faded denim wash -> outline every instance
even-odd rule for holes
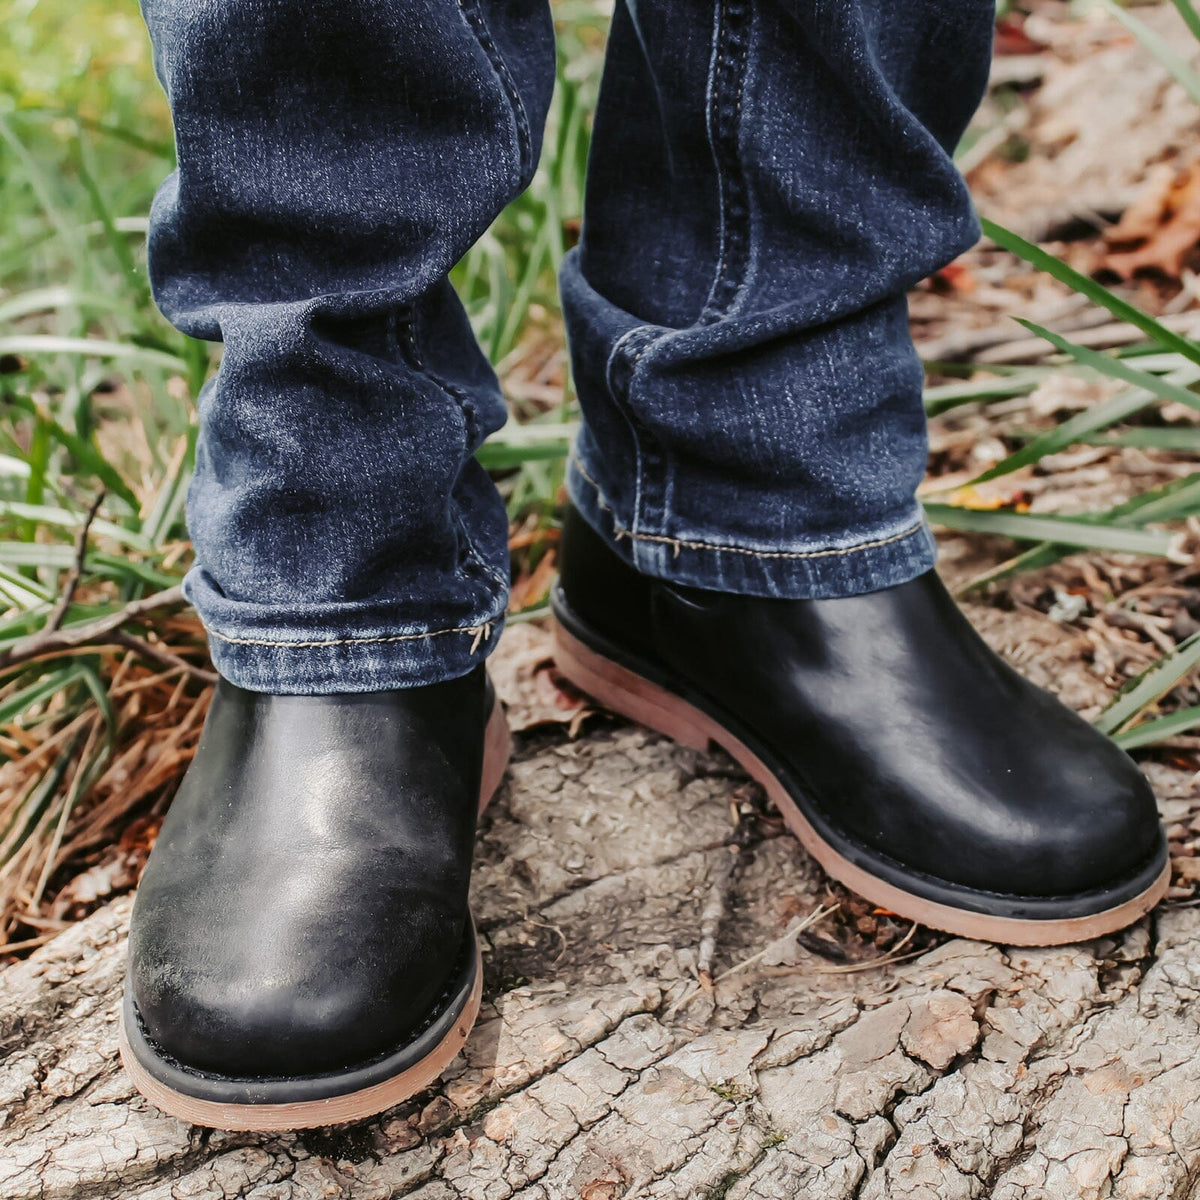
[[[554,78],[554,32],[543,0],[143,0],[159,74],[173,109],[180,164],[154,202],[150,241],[151,278],[161,310],[184,332],[225,343],[221,368],[200,399],[200,435],[187,519],[198,558],[184,585],[207,627],[217,668],[237,685],[269,692],[371,691],[462,675],[493,647],[503,619],[508,577],[505,510],[473,453],[506,416],[498,387],[446,274],[532,176]],[[905,290],[973,243],[977,220],[950,153],[982,94],[989,61],[995,0],[618,0],[595,129],[582,240],[563,268],[562,293],[584,427],[571,461],[568,487],[584,515],[639,570],[698,586],[780,597],[827,597],[873,590],[913,578],[931,567],[935,549],[913,495],[927,454],[920,367],[908,335]]]

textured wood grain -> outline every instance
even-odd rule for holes
[[[748,788],[726,760],[680,749],[634,728],[601,724],[576,741],[555,730],[531,732],[479,837],[474,887],[488,975],[483,1014],[466,1050],[437,1089],[361,1127],[268,1137],[200,1131],[160,1115],[134,1094],[116,1062],[117,1012],[130,899],[118,900],[0,975],[0,1196],[10,1200],[177,1200],[419,1197],[423,1200],[615,1200],[619,1197],[882,1199],[1192,1197],[1200,1170],[1200,912],[1186,905],[1163,909],[1117,939],[1048,951],[1013,950],[954,939],[896,964],[849,972],[789,941],[787,928],[830,897],[824,880],[790,837],[745,837],[730,814],[744,806]],[[1190,821],[1200,804],[1186,776],[1160,767],[1153,772],[1169,821]],[[1056,675],[1071,638],[1042,622],[1043,641],[1024,669]],[[985,621],[995,644],[1029,645],[1018,614]],[[1087,709],[1102,693],[1084,672],[1066,677],[1072,702]],[[698,982],[702,939],[716,985]]]

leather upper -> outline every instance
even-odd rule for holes
[[[158,1050],[192,1069],[246,1078],[330,1072],[394,1050],[434,1012],[464,953],[475,953],[467,900],[480,781],[484,722],[492,700],[482,667],[464,677],[418,689],[326,696],[276,696],[245,691],[222,679],[217,685],[196,755],[167,814],[137,894],[130,934],[130,984],[138,1017]]]
[[[983,642],[933,571],[907,583],[865,595],[827,600],[766,599],[678,587],[636,573],[574,512],[563,537],[562,590],[572,613],[609,640],[648,661],[725,713],[778,763],[831,824],[860,844],[917,872],[974,889],[1007,895],[1062,896],[1102,888],[1135,874],[1161,849],[1162,835],[1153,793],[1134,761],[1081,718],[1009,667]]]

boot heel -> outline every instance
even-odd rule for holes
[[[481,814],[497,791],[507,768],[511,754],[511,737],[503,707],[497,697],[486,726],[484,738],[484,749],[479,808]]]
[[[683,745],[703,751],[708,749],[712,740],[711,724],[705,716],[681,698],[590,648],[572,634],[557,619],[554,623],[555,660],[559,670],[571,683],[606,709],[662,734]]]

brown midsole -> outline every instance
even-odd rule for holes
[[[276,1104],[223,1103],[199,1099],[172,1089],[150,1074],[139,1062],[130,1045],[123,1014],[119,1034],[119,1055],[137,1090],[164,1113],[196,1125],[231,1131],[275,1132],[339,1124],[365,1119],[400,1103],[432,1085],[462,1049],[477,1018],[481,1002],[483,969],[477,945],[475,980],[461,1014],[432,1052],[397,1076],[359,1090],[319,1100]],[[509,760],[511,741],[502,706],[497,699],[486,726],[479,812],[484,810],[502,781]]]
[[[688,701],[590,648],[555,621],[556,664],[567,679],[606,708],[695,749],[707,750],[713,743],[726,751],[763,787],[796,837],[829,875],[874,904],[926,926],[968,938],[1014,945],[1056,945],[1092,939],[1126,927],[1152,909],[1166,892],[1170,873],[1169,863],[1150,886],[1133,899],[1103,911],[1079,917],[1051,920],[998,917],[947,905],[910,893],[868,872],[847,859],[823,839],[770,768],[734,734]]]
[[[478,812],[482,813],[493,798],[506,772],[511,754],[511,737],[502,704],[497,697],[485,730],[479,806]]]
[[[477,1018],[482,996],[482,964],[477,947],[475,981],[461,1014],[444,1038],[427,1056],[394,1078],[353,1092],[320,1100],[275,1104],[248,1104],[222,1103],[195,1098],[168,1087],[143,1068],[130,1047],[123,1017],[119,1037],[120,1057],[137,1090],[163,1112],[192,1124],[230,1131],[276,1132],[340,1124],[364,1119],[390,1108],[429,1087],[445,1070],[461,1050]]]

